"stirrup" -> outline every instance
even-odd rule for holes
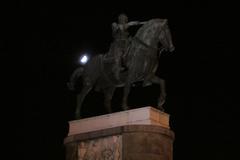
[[[143,83],[143,87],[146,87],[151,85],[152,83],[148,81],[144,82]]]

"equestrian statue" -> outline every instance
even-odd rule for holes
[[[130,90],[132,85],[137,82],[142,82],[143,87],[153,84],[158,84],[160,87],[160,94],[158,100],[157,108],[163,111],[163,105],[165,102],[166,96],[165,81],[155,75],[157,69],[159,64],[159,58],[163,52],[172,52],[175,48],[173,44],[170,30],[168,26],[168,19],[153,19],[143,22],[136,21],[128,22],[128,17],[124,14],[120,14],[118,18],[118,23],[112,23],[112,28],[114,40],[111,44],[109,51],[105,54],[100,54],[93,57],[83,66],[78,67],[72,74],[68,83],[69,90],[74,90],[77,81],[81,76],[82,80],[82,88],[80,92],[77,96],[77,105],[75,113],[75,118],[78,119],[81,117],[81,107],[84,100],[87,95],[93,88],[102,91],[104,94],[104,105],[109,113],[112,113],[111,102],[114,92],[117,87],[124,87],[123,94],[122,103],[121,105],[123,110],[128,110],[129,108],[127,103]],[[141,25],[134,36],[130,37],[127,29],[135,25]]]

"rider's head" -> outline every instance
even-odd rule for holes
[[[128,18],[126,14],[123,13],[119,15],[118,18],[118,23],[120,24],[124,24],[128,22]]]

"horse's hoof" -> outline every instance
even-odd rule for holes
[[[75,118],[76,120],[81,119],[81,116],[79,114],[75,114]]]
[[[129,110],[129,107],[125,106],[122,107],[124,111]]]
[[[75,116],[75,120],[78,120],[82,118],[79,116]]]
[[[161,106],[156,107],[161,111],[164,112],[166,110]]]

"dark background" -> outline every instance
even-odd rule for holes
[[[67,90],[66,83],[73,70],[78,66],[78,58],[82,53],[87,52],[92,56],[107,51],[112,39],[111,34],[111,23],[116,20],[118,13],[125,12],[128,16],[130,21],[135,20],[144,21],[153,18],[167,18],[176,50],[172,53],[163,55],[160,61],[160,70],[156,73],[166,79],[168,96],[165,106],[166,112],[171,115],[171,127],[176,135],[174,146],[174,159],[196,160],[209,159],[223,160],[236,159],[238,148],[237,135],[237,118],[239,114],[238,110],[236,85],[237,67],[236,49],[238,44],[236,40],[237,7],[229,2],[199,2],[183,1],[179,2],[169,1],[146,1],[134,3],[120,1],[104,3],[84,1],[74,2],[67,1],[63,2],[29,2],[23,1],[18,4],[22,13],[20,20],[24,27],[21,32],[24,44],[25,85],[24,94],[25,115],[24,128],[24,152],[25,158],[36,159],[64,159],[65,153],[62,139],[67,136],[68,128],[68,121],[74,119],[75,101],[75,94]],[[157,86],[151,86],[146,88],[137,87],[132,89],[129,102],[133,107],[156,106]],[[102,94],[92,91],[86,98],[83,109],[84,117],[88,117],[107,113],[102,106]],[[113,111],[120,111],[119,104],[122,90],[118,89],[114,97],[113,103],[115,107]],[[132,28],[131,34],[137,29]]]

